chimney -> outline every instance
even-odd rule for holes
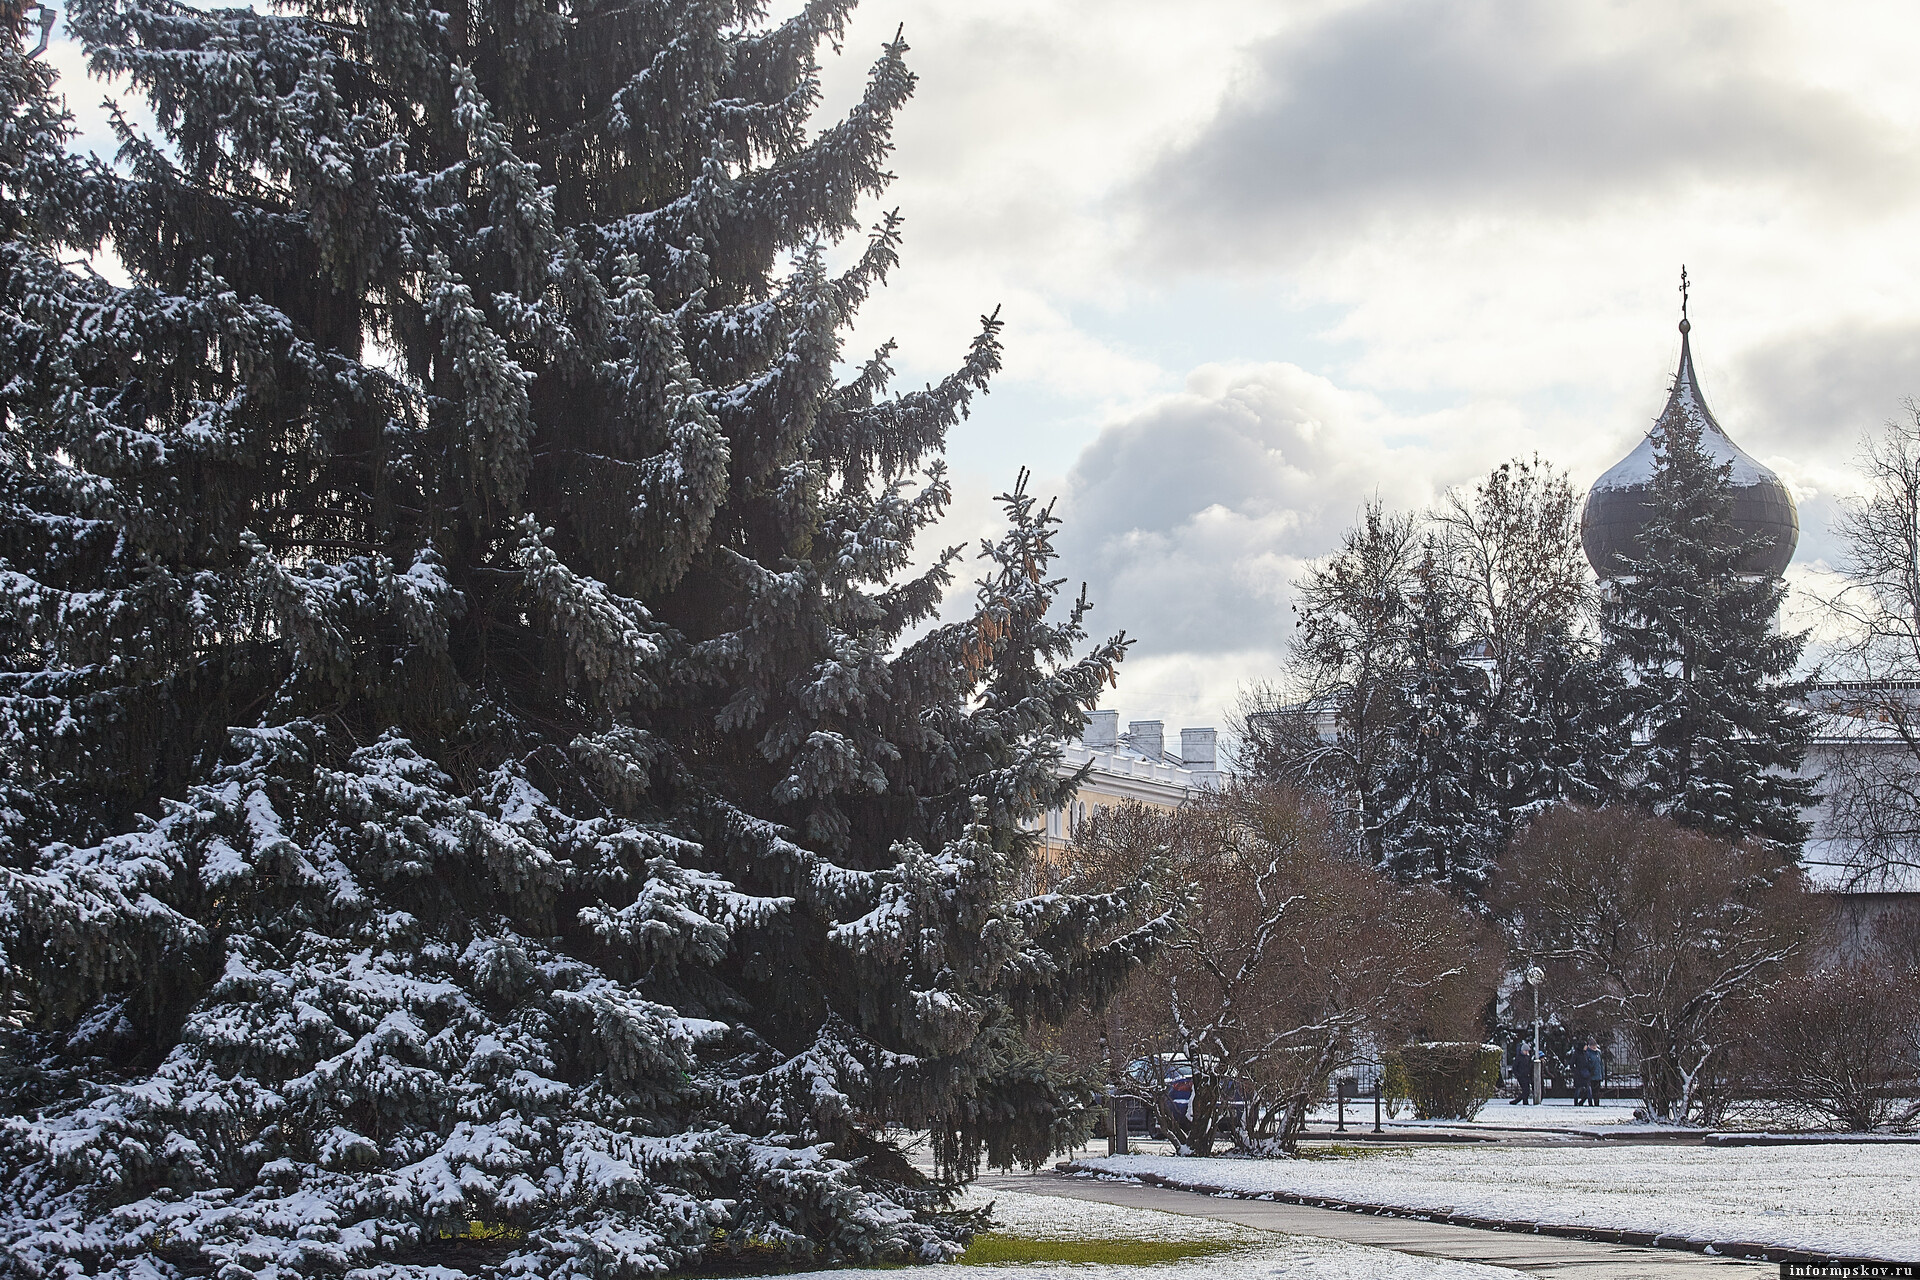
[[[1090,750],[1101,750],[1110,752],[1116,749],[1118,734],[1118,712],[1114,710],[1096,710],[1089,713],[1087,722],[1082,735],[1082,744]]]
[[[1180,731],[1180,753],[1182,764],[1190,770],[1214,770],[1216,766],[1216,729],[1209,728],[1185,728]]]
[[[1162,720],[1129,722],[1127,738],[1130,746],[1136,752],[1155,762],[1163,761],[1163,748],[1164,730]]]

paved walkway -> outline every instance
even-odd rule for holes
[[[1044,1171],[1037,1174],[982,1175],[976,1187],[1055,1196],[1206,1217],[1279,1232],[1330,1238],[1420,1255],[1504,1267],[1553,1280],[1749,1280],[1779,1274],[1776,1264],[1717,1259],[1680,1251],[1639,1248],[1473,1228],[1258,1201],[1227,1199],[1128,1183],[1075,1179]]]

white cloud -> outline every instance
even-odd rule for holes
[[[1259,261],[1311,252],[1328,240],[1464,214],[1585,215],[1733,181],[1781,202],[1811,202],[1829,217],[1862,216],[1907,206],[1915,192],[1916,154],[1901,127],[1844,92],[1809,81],[1783,60],[1777,10],[1748,3],[1675,6],[1654,0],[1542,5],[1520,0],[1377,0],[1345,10],[1309,30],[1271,37],[1253,47],[1252,71],[1205,130],[1142,176],[1133,194],[1153,214],[1161,250],[1174,260]]]
[[[1371,499],[1395,508],[1424,507],[1445,487],[1469,479],[1515,434],[1516,424],[1505,410],[1447,411],[1415,418],[1394,414],[1369,394],[1347,390],[1291,364],[1202,367],[1191,374],[1185,391],[1152,400],[1108,425],[1083,453],[1070,476],[1064,502],[1063,571],[1088,581],[1103,628],[1123,627],[1138,640],[1140,657],[1279,651],[1291,629],[1291,583],[1309,560],[1325,554]]]

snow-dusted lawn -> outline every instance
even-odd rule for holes
[[[965,1202],[970,1208],[992,1201],[1000,1230],[1037,1239],[1068,1239],[1186,1241],[1231,1241],[1245,1246],[1231,1252],[1150,1266],[1027,1263],[998,1267],[950,1265],[911,1269],[912,1280],[987,1280],[997,1272],[1017,1269],[1021,1275],[1080,1280],[1287,1280],[1511,1280],[1513,1272],[1500,1268],[1430,1259],[1343,1242],[1284,1235],[1201,1218],[1052,1197],[1008,1192],[969,1192]],[[810,1280],[826,1277],[872,1280],[873,1271],[848,1270],[810,1274]]]
[[[1179,1181],[1254,1193],[1273,1191],[1509,1220],[1649,1231],[1903,1260],[1920,1260],[1920,1208],[1914,1147],[1850,1145],[1722,1148],[1635,1146],[1501,1146],[1431,1149],[1388,1148],[1345,1159],[1260,1160],[1150,1156],[1100,1157],[1082,1163],[1121,1174],[1148,1172]]]

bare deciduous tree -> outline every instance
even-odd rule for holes
[[[1858,689],[1823,691],[1827,742],[1817,742],[1808,755],[1819,762],[1826,802],[1816,832],[1824,850],[1838,858],[1849,888],[1869,891],[1901,886],[1920,869],[1920,755],[1904,740],[1914,727],[1900,722],[1920,710],[1920,695],[1912,709],[1889,715],[1885,708],[1900,690],[1865,683]]]
[[[1375,1044],[1396,1044],[1410,1035],[1445,1036],[1471,1025],[1492,988],[1495,957],[1485,929],[1437,890],[1402,886],[1355,860],[1331,832],[1331,813],[1323,797],[1303,789],[1269,784],[1234,787],[1166,815],[1126,806],[1089,824],[1083,843],[1090,857],[1120,869],[1157,856],[1188,899],[1182,932],[1118,1003],[1115,1028],[1134,1057],[1183,1060],[1191,1071],[1191,1100],[1182,1113],[1168,1108],[1163,1118],[1185,1150],[1204,1154],[1223,1138],[1242,1151],[1292,1151],[1309,1108],[1323,1093],[1329,1075]]]
[[[1514,927],[1518,946],[1548,970],[1547,991],[1561,1010],[1615,1021],[1637,1047],[1645,1106],[1651,1116],[1676,1123],[1711,1122],[1723,1100],[1718,1089],[1738,1026],[1729,1009],[1785,976],[1810,934],[1812,909],[1798,866],[1782,867],[1776,854],[1756,845],[1734,845],[1635,810],[1562,807],[1543,813],[1517,838],[1501,866],[1493,902]]]
[[[1872,926],[1870,955],[1891,972],[1920,980],[1920,904],[1909,899],[1891,906],[1879,914]]]
[[[1328,696],[1317,697],[1311,683],[1296,676],[1287,680],[1256,680],[1241,686],[1227,715],[1227,736],[1237,772],[1246,777],[1328,789],[1324,782],[1326,756],[1334,750],[1327,741],[1332,724],[1333,701]]]
[[[1565,475],[1537,457],[1502,463],[1469,494],[1458,489],[1447,491],[1433,517],[1444,539],[1446,567],[1465,622],[1493,666],[1496,690],[1510,685],[1517,666],[1544,643],[1581,625],[1591,604],[1592,578],[1579,541],[1579,501]]]
[[[1834,732],[1859,739],[1828,755],[1827,810],[1822,834],[1847,858],[1854,881],[1865,888],[1920,869],[1920,404],[1908,401],[1908,418],[1891,422],[1864,442],[1857,461],[1868,482],[1864,495],[1845,501],[1834,527],[1846,549],[1838,565],[1844,585],[1823,601],[1846,629],[1834,653],[1834,668],[1851,680],[1826,696]]]

